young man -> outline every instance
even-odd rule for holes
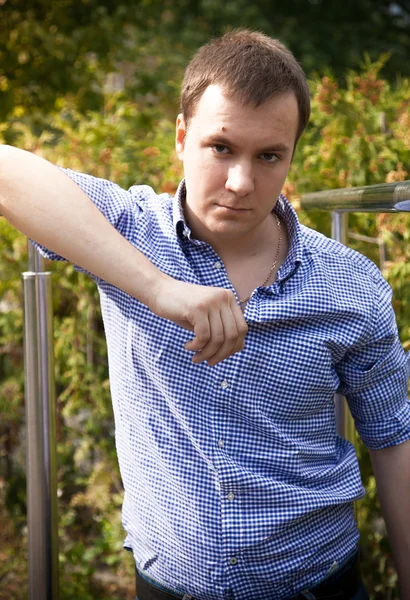
[[[128,192],[111,183],[69,171],[64,173],[43,160],[13,148],[2,148],[0,167],[1,212],[19,229],[35,240],[44,255],[60,261],[64,256],[92,274],[99,287],[108,347],[118,455],[125,490],[123,523],[137,566],[138,600],[183,598],[199,600],[364,599],[368,597],[359,577],[357,558],[358,533],[353,513],[353,502],[364,494],[353,446],[336,435],[333,396],[336,391],[346,395],[360,435],[371,451],[381,500],[398,569],[403,600],[410,600],[410,579],[407,565],[410,548],[410,408],[407,398],[408,363],[399,342],[387,284],[370,260],[300,225],[292,207],[280,193],[298,140],[309,118],[309,92],[303,72],[291,54],[280,43],[258,33],[239,31],[223,36],[200,49],[186,71],[182,91],[182,112],[177,118],[176,147],[186,173],[174,199],[157,195],[147,186],[134,186]]]

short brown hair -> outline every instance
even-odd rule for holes
[[[186,69],[181,90],[181,110],[187,124],[195,112],[198,102],[208,86],[214,84],[221,85],[227,95],[236,99],[244,105],[250,104],[256,107],[276,95],[291,93],[295,95],[298,104],[299,120],[295,144],[305,129],[310,115],[310,94],[305,74],[293,55],[282,43],[263,34],[245,29],[238,29],[210,41],[198,50]]]

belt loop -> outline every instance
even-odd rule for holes
[[[316,600],[316,596],[313,594],[308,590],[304,590],[299,593],[306,598],[308,600]]]

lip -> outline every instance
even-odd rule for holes
[[[247,212],[251,209],[239,208],[222,205],[217,205],[218,208],[225,210],[229,212],[235,213],[246,212]]]

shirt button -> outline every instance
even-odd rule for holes
[[[222,268],[222,264],[218,261],[217,260],[214,264],[214,266],[216,269],[220,269]]]
[[[234,566],[235,565],[237,564],[237,558],[235,557],[231,557],[229,560],[230,565]]]
[[[235,499],[235,494],[232,492],[231,492],[227,494],[227,499],[231,501]]]
[[[217,444],[219,448],[223,448],[224,446],[224,441],[221,439],[219,439]]]
[[[223,389],[227,389],[229,385],[228,381],[227,380],[223,380],[220,385],[221,385],[222,390]]]

